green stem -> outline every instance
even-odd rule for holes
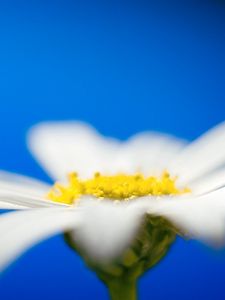
[[[111,299],[112,300],[136,300],[137,298],[136,280],[126,280],[123,278],[116,278],[112,280],[111,280],[105,284],[108,286],[108,287]]]

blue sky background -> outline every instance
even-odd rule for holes
[[[191,140],[225,118],[225,1],[218,1],[113,1],[47,1],[0,1],[0,139],[1,143],[0,156],[0,168],[32,176],[45,180],[50,180],[30,155],[25,144],[25,135],[29,127],[40,121],[47,120],[78,119],[89,122],[98,128],[102,133],[124,139],[139,131],[151,129],[171,133]],[[57,236],[32,248],[7,270],[0,278],[0,298],[9,300],[26,299],[107,299],[107,293],[103,285],[98,281],[93,273],[85,268],[81,259],[66,247],[61,237]],[[140,299],[214,299],[221,300],[225,298],[225,251],[214,252],[195,242],[189,242],[179,239],[167,257],[155,268],[140,280]]]

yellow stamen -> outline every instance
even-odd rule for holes
[[[85,180],[81,180],[75,172],[68,175],[68,185],[66,186],[56,183],[48,193],[47,198],[56,202],[59,202],[67,204],[73,204],[81,195],[91,195],[101,199],[106,198],[116,200],[125,200],[133,198],[151,195],[155,196],[168,195],[178,195],[190,192],[190,189],[186,188],[180,189],[176,187],[176,178],[172,178],[168,172],[164,172],[160,177],[145,177],[141,174],[129,175],[123,174],[117,174],[113,176],[105,176],[96,172],[93,178]]]

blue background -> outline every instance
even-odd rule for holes
[[[80,119],[91,123],[103,133],[123,139],[138,131],[152,129],[174,134],[191,140],[225,118],[225,3],[221,1],[114,1],[65,1],[0,1],[0,139],[1,143],[0,158],[0,168],[25,174],[45,180],[50,180],[30,155],[25,144],[25,133],[31,125],[43,120]],[[107,292],[92,272],[85,268],[81,259],[66,247],[61,236],[57,236],[32,248],[7,270],[0,280],[0,299],[107,299]],[[140,299],[225,299],[225,255],[223,251],[216,253],[195,242],[189,242],[178,239],[167,257],[140,281]]]

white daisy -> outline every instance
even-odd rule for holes
[[[0,178],[0,208],[18,210],[0,215],[0,270],[4,269],[15,259],[30,246],[59,232],[64,232],[66,241],[82,255],[86,261],[98,274],[103,281],[113,285],[111,289],[112,298],[119,298],[112,294],[117,288],[111,279],[115,277],[126,278],[136,278],[163,257],[177,233],[216,245],[221,245],[225,240],[225,123],[220,124],[190,144],[171,136],[150,132],[138,134],[123,143],[115,139],[103,137],[90,126],[75,122],[54,122],[37,125],[29,133],[28,143],[34,155],[54,180],[62,183],[51,189],[50,185],[28,178],[2,172]],[[66,184],[66,176],[76,171],[79,177],[74,174],[70,175],[70,183]],[[123,293],[116,291],[116,295]]]

